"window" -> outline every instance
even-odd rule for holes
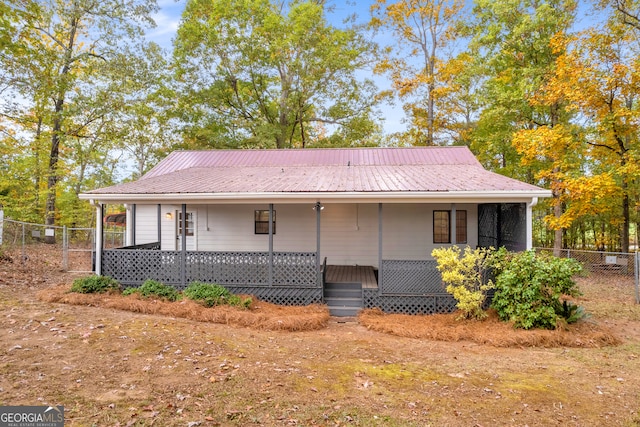
[[[269,210],[255,210],[255,234],[269,234]],[[272,222],[273,230],[273,234],[276,234],[276,212],[274,209],[273,214],[273,224]]]
[[[193,236],[194,234],[194,229],[193,212],[187,212],[186,215],[186,232],[187,230],[186,236]],[[182,230],[182,212],[178,210],[178,213],[176,217],[178,222],[178,234],[179,236],[183,235]]]
[[[434,243],[450,243],[450,211],[434,211],[433,215],[433,235]]]
[[[434,211],[433,216],[433,239],[434,243],[451,243],[451,227],[450,223],[451,211]],[[467,212],[464,210],[456,210],[456,243],[467,243]]]

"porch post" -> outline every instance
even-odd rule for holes
[[[320,235],[321,229],[321,203],[318,201],[315,206],[316,216],[316,237],[317,235],[316,242],[316,272],[320,272],[320,261],[321,239]]]
[[[269,203],[269,221],[268,225],[269,237],[269,286],[273,286],[274,257],[273,256],[273,209],[274,205]]]
[[[532,249],[533,232],[532,227],[532,213],[533,207],[537,204],[538,200],[537,198],[533,198],[530,203],[526,203],[526,250]]]
[[[186,287],[186,245],[187,225],[187,221],[186,204],[182,203],[182,213],[181,224],[182,230],[181,235],[182,239],[181,246],[181,284],[183,288]]]
[[[452,202],[451,207],[451,242],[453,245],[457,245],[457,231],[456,210],[456,204]]]
[[[157,240],[160,248],[162,247],[161,244],[161,238],[162,232],[161,234],[162,219],[161,204],[157,204]]]
[[[136,204],[134,203],[131,207],[131,218],[130,222],[131,226],[131,245],[136,245]]]
[[[99,276],[102,274],[102,264],[103,242],[103,228],[104,206],[101,202],[96,208],[96,227],[95,242],[96,246],[95,267],[95,274]]]
[[[378,264],[379,268],[378,277],[378,293],[382,295],[383,283],[383,249],[382,251],[383,243],[383,212],[382,203],[379,203],[378,206],[378,242]]]

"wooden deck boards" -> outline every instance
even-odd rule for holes
[[[373,266],[355,266],[333,265],[327,265],[327,270],[325,274],[325,281],[329,283],[362,283],[363,288],[377,288],[377,281],[375,275]]]

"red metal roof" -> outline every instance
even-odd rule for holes
[[[300,166],[390,166],[419,165],[463,165],[481,166],[467,147],[421,147],[399,148],[354,148],[318,149],[251,150],[176,151],[172,153],[142,178],[147,178],[194,167],[277,167]]]
[[[515,192],[535,197],[547,195],[547,190],[485,170],[467,147],[414,147],[408,148],[309,149],[287,150],[240,150],[178,151],[171,154],[139,180],[89,192],[84,198],[106,195],[156,195],[197,194],[228,195],[270,193],[290,194],[319,193],[328,194],[351,193],[471,192],[478,193]]]

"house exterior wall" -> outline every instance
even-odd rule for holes
[[[321,212],[321,261],[326,257],[328,264],[345,265],[370,265],[378,267],[379,224],[377,204],[327,204]],[[187,212],[192,212],[194,220],[194,236],[187,236],[187,250],[212,251],[269,251],[269,236],[254,234],[254,210],[268,210],[268,205],[187,205]],[[383,258],[393,260],[430,260],[432,249],[442,245],[433,243],[433,210],[451,210],[451,204],[383,204]],[[276,213],[276,233],[273,237],[274,251],[287,252],[316,252],[316,214],[311,205],[278,204],[273,206]],[[157,242],[157,205],[136,205],[136,244]],[[176,236],[178,214],[181,210],[181,205],[162,205],[160,218],[162,230],[161,250],[179,250],[182,244]],[[477,204],[456,204],[456,210],[467,210],[467,244],[474,248],[478,244],[477,217]],[[167,213],[171,213],[172,218],[167,218]]]
[[[143,205],[137,204],[135,211],[136,220],[135,235],[135,243],[139,245],[142,244],[157,242],[158,238],[157,223],[157,205]]]
[[[433,259],[430,254],[434,248],[446,245],[433,243],[433,210],[451,210],[451,204],[385,204],[383,208],[383,258],[391,260],[422,260]],[[455,204],[456,211],[466,210],[467,214],[467,242],[462,244],[476,247],[478,242],[477,217],[477,204]]]

